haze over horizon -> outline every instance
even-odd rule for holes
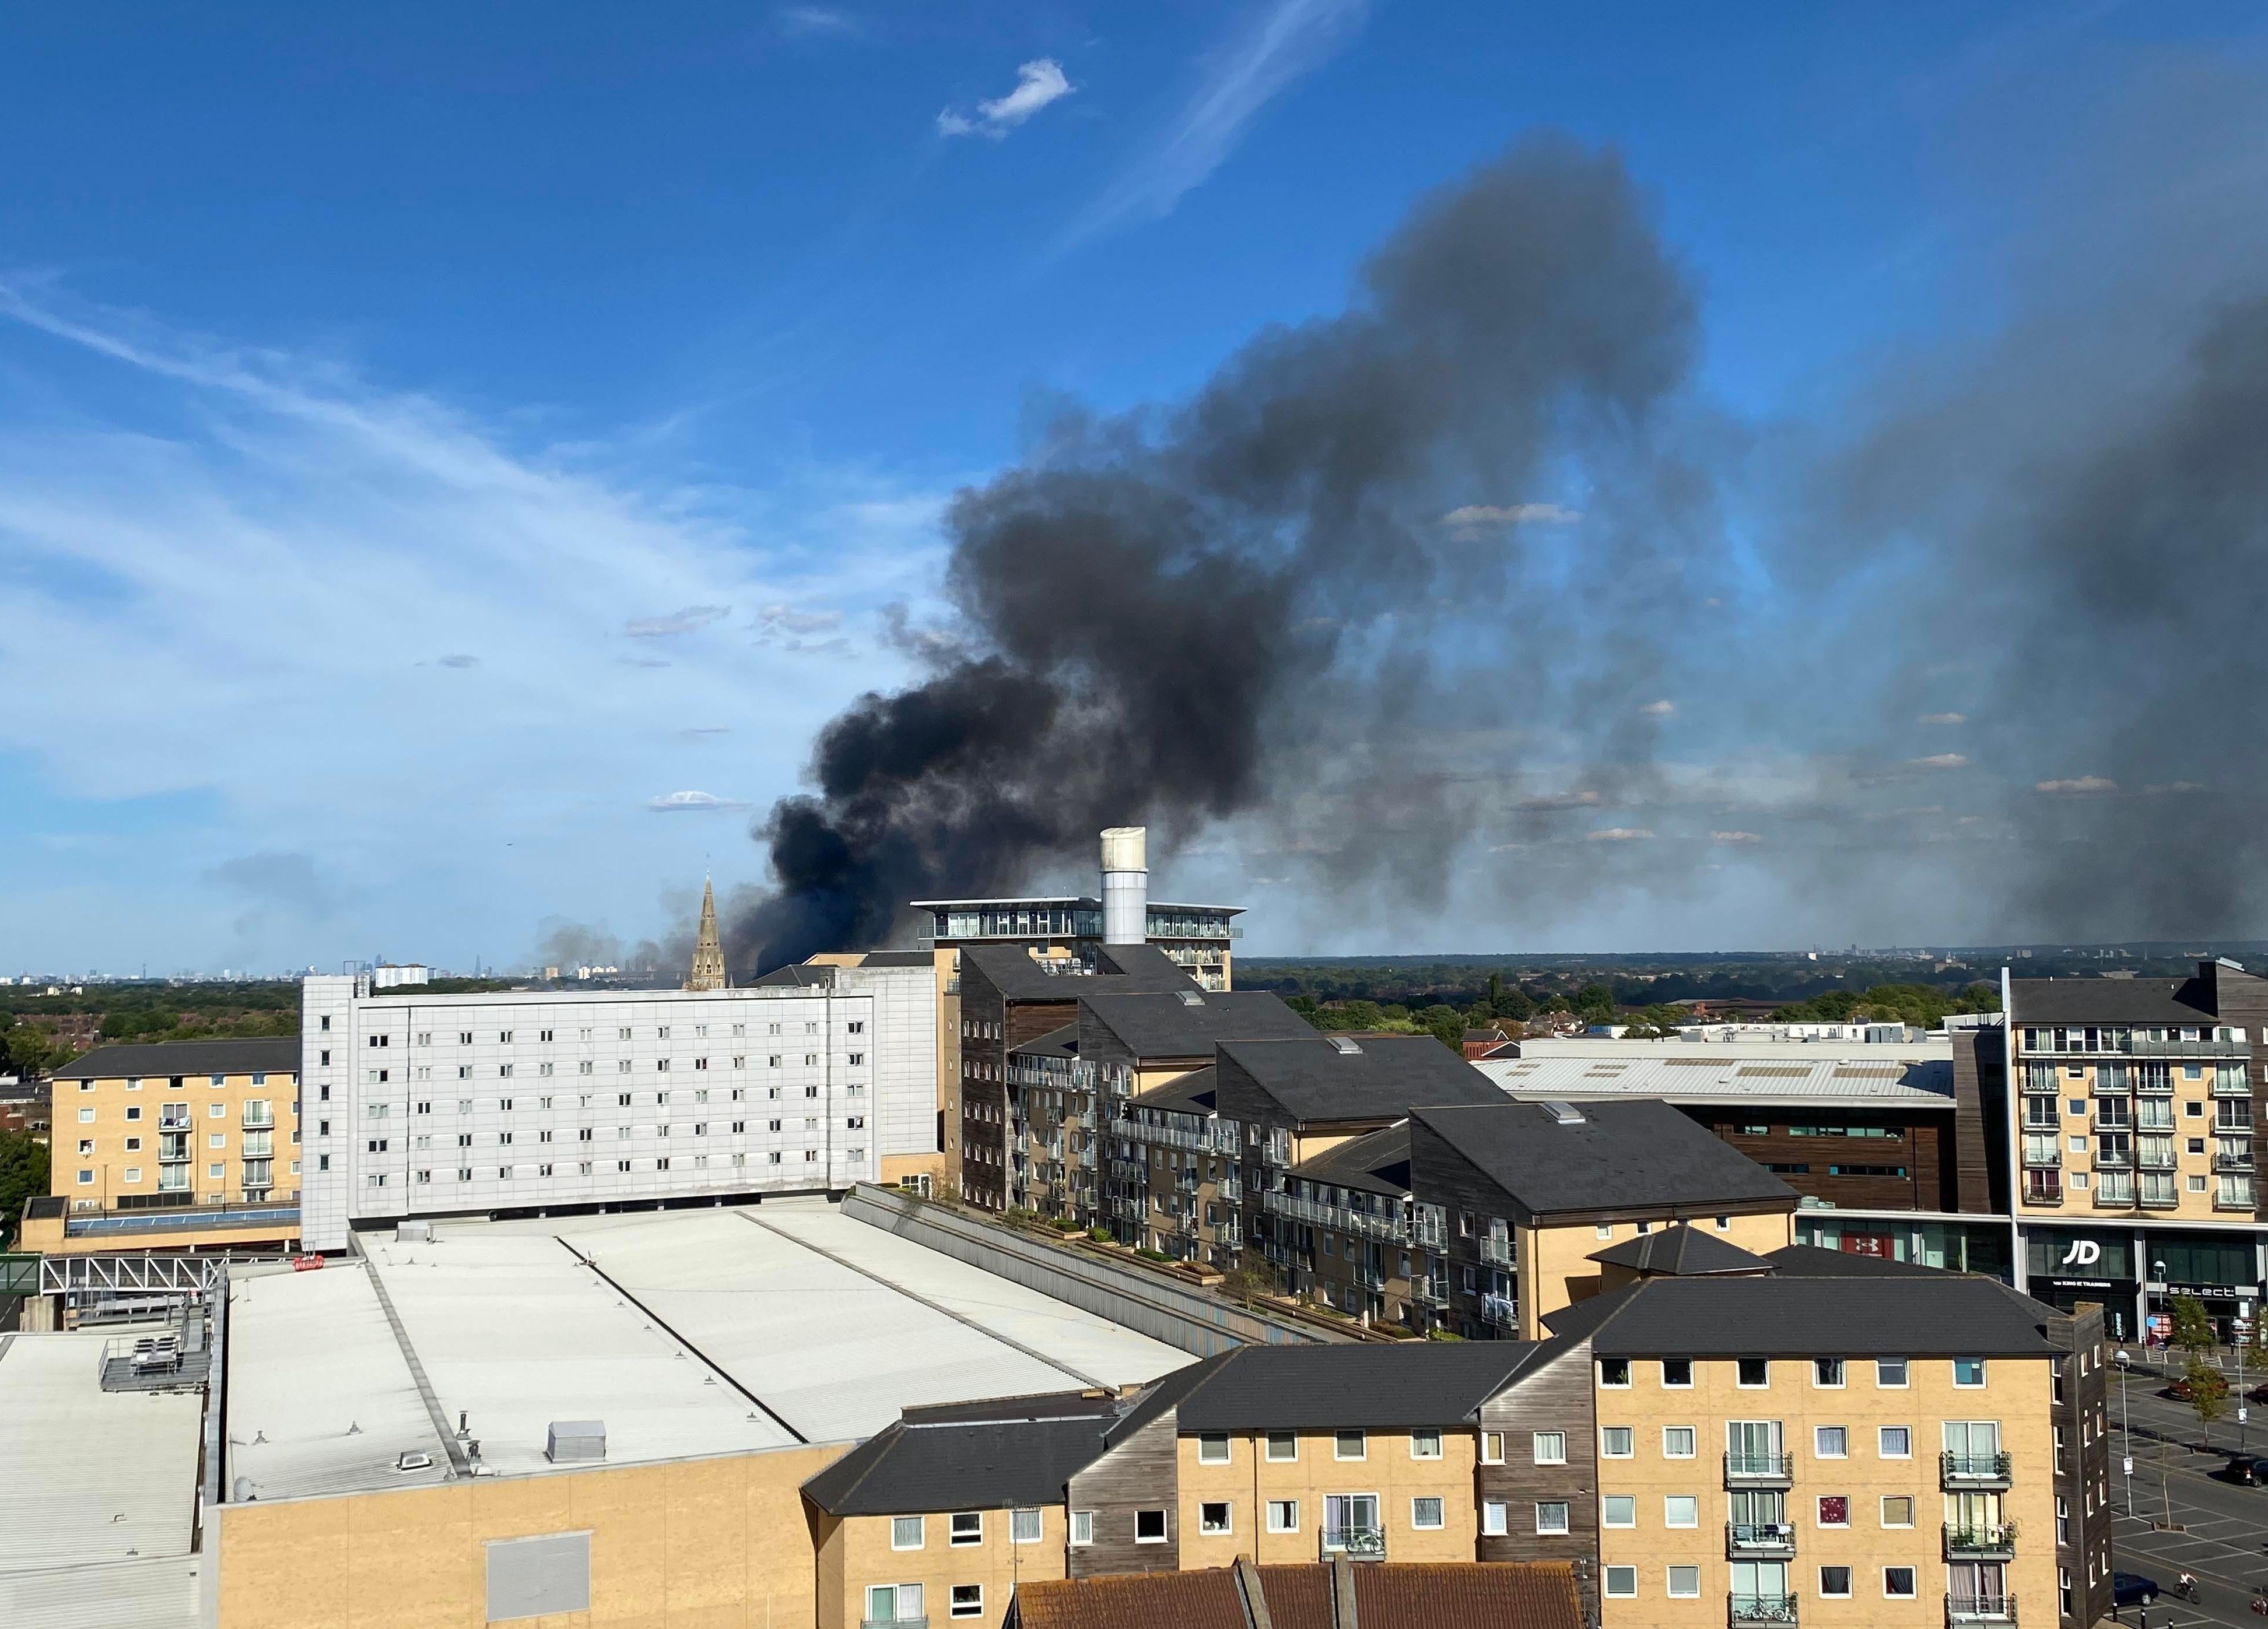
[[[178,15],[121,32],[66,12],[23,18],[0,74],[0,130],[27,156],[0,227],[0,971],[324,965],[373,952],[456,966],[684,936],[708,869],[752,961],[888,930],[874,906],[967,876],[956,892],[1091,890],[1095,826],[1150,822],[1154,895],[1248,906],[1246,954],[1436,953],[2268,938],[2259,808],[2268,772],[2246,729],[2268,663],[2268,25],[2253,8],[1923,4],[1888,15],[1469,12],[1341,0],[1265,0],[1233,9],[677,8],[664,21],[604,11]],[[797,887],[772,894],[775,833]]]

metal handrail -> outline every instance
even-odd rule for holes
[[[1940,1453],[1940,1474],[1942,1479],[2010,1479],[2013,1456],[2007,1450],[1979,1454],[1946,1450]]]
[[[1734,1625],[1795,1625],[1798,1621],[1797,1597],[1792,1595],[1736,1594],[1728,1596],[1728,1621]]]
[[[1945,1544],[1949,1551],[1991,1552],[2013,1551],[2019,1524],[2014,1519],[1995,1523],[1946,1524],[1944,1530]]]
[[[2014,1624],[2017,1618],[2015,1595],[1962,1596],[1948,1593],[1945,1603],[1948,1624],[1977,1622]]]
[[[1384,1560],[1386,1554],[1386,1534],[1382,1527],[1356,1527],[1324,1528],[1321,1535],[1321,1550],[1325,1556],[1342,1552],[1355,1560]]]
[[[1757,1454],[1727,1451],[1725,1455],[1725,1474],[1728,1478],[1788,1479],[1793,1478],[1793,1453]]]

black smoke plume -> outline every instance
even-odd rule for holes
[[[1367,264],[1343,315],[1262,333],[1185,404],[1108,420],[1059,410],[1023,464],[952,503],[947,589],[960,623],[926,682],[896,694],[868,694],[823,729],[814,758],[814,793],[782,799],[763,825],[777,890],[733,927],[733,962],[762,970],[821,950],[879,943],[908,898],[1015,887],[1035,863],[1089,850],[1101,825],[1149,823],[1167,847],[1209,821],[1255,810],[1312,751],[1321,711],[1352,665],[1389,687],[1397,657],[1417,657],[1444,602],[1465,613],[1499,598],[1516,576],[1521,535],[1565,512],[1558,497],[1597,466],[1647,467],[1653,423],[1686,382],[1696,342],[1695,299],[1618,159],[1547,139],[1530,143],[1421,203]]]

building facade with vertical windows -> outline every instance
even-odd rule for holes
[[[63,1236],[48,1246],[55,1249],[188,1248],[211,1243],[269,1244],[298,1236],[302,1156],[298,1117],[299,1044],[285,1037],[100,1046],[55,1073],[52,1083],[51,1194],[65,1201]]]
[[[935,1160],[935,980],[929,966],[811,967],[809,981],[720,990],[477,994],[375,993],[358,978],[306,980],[300,1047],[303,1237],[310,1249],[343,1249],[353,1228],[415,1217],[638,1205],[769,1193],[840,1192],[858,1181],[895,1180],[894,1162]]]
[[[2256,1316],[2264,1284],[2260,1123],[2268,1082],[2268,980],[2225,958],[2202,962],[2189,979],[2021,980],[2003,976],[2005,1022],[1979,1070],[2005,1104],[2010,1205],[2021,1243],[2018,1284],[2058,1306],[2101,1303],[2113,1339],[2132,1339],[2176,1296],[2196,1297],[2213,1317],[2225,1340],[2235,1320]]]

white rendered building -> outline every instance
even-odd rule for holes
[[[937,1152],[937,982],[925,958],[919,965],[799,969],[826,976],[794,985],[711,991],[378,993],[356,977],[309,977],[303,982],[301,1236],[309,1250],[343,1250],[353,1226],[418,1216],[525,1211],[781,1192],[836,1192],[860,1180],[886,1180],[885,1160]]]

